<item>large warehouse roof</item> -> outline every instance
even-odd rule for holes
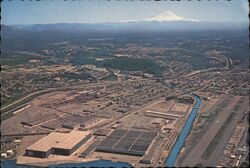
[[[52,148],[71,149],[72,148],[88,135],[92,132],[90,131],[72,131],[69,133],[65,133],[55,132],[51,133],[47,136],[41,139],[26,149],[29,150],[43,151],[45,152],[51,149]]]

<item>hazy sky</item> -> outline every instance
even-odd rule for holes
[[[179,16],[195,19],[202,21],[225,22],[248,22],[248,13],[249,9],[247,0],[233,0],[229,1],[225,0],[203,0],[199,1],[195,0],[190,1],[186,0],[176,1],[153,1],[143,0],[145,1],[137,0],[93,0],[69,0],[65,1],[61,0],[45,0],[37,1],[23,0],[25,1],[17,0],[5,0],[1,3],[2,11],[1,13],[2,19],[1,23],[9,25],[16,24],[59,23],[81,23],[96,22],[119,21],[142,19],[153,17],[164,11],[170,11]]]

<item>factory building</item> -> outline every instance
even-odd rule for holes
[[[180,103],[189,104],[193,104],[194,103],[194,99],[191,97],[178,97],[177,102]]]
[[[182,114],[175,114],[162,112],[158,111],[146,110],[146,116],[150,116],[159,118],[163,118],[167,119],[172,118],[179,118],[185,116]]]
[[[164,120],[160,118],[154,118],[151,123],[157,125],[158,125],[162,124]]]
[[[25,156],[35,157],[44,158],[48,157],[51,154],[67,156],[70,155],[83,144],[91,137],[91,132],[89,131],[72,131],[69,133],[65,133],[55,132],[51,133],[47,136],[41,139],[26,149],[25,154]]]

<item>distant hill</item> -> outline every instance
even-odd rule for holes
[[[207,30],[211,30],[234,29],[239,29],[243,28],[247,29],[248,27],[247,23],[235,24],[237,23],[225,23],[203,22],[185,21],[139,21],[117,22],[95,23],[88,23],[90,24],[82,23],[67,23],[45,24],[23,25],[13,25],[9,26],[3,25],[2,28],[3,35],[9,35],[15,33],[21,33],[21,31],[42,32],[46,31],[73,32],[71,31],[78,32],[113,32],[122,31],[137,32],[154,31],[158,31],[162,32],[167,31],[184,31],[188,30],[188,31]]]

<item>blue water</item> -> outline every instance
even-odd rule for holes
[[[97,160],[99,161],[95,161],[83,163],[72,163],[74,164],[70,163],[62,164],[52,165],[48,167],[51,168],[65,168],[65,167],[69,168],[74,167],[74,168],[91,167],[113,167],[118,168],[133,167],[127,163],[123,162],[114,162],[107,160]]]
[[[4,168],[17,168],[16,161],[17,160],[4,160],[6,161],[1,161],[1,167]]]
[[[198,110],[200,106],[202,101],[201,100],[198,96],[194,94],[194,96],[196,100],[196,102],[192,110],[186,123],[185,124],[183,129],[176,142],[171,150],[171,151],[165,163],[165,166],[168,167],[173,167],[175,163],[179,153],[184,144],[187,137],[189,133]]]
[[[118,168],[133,167],[127,163],[123,162],[114,162],[107,160],[97,160],[99,161],[95,161],[83,163],[69,163],[53,165],[50,165],[49,168],[80,168],[85,167],[83,168],[92,167],[113,167]],[[15,160],[6,160],[2,162],[1,163],[1,167],[4,168],[35,168],[33,167],[21,166],[17,166]]]

